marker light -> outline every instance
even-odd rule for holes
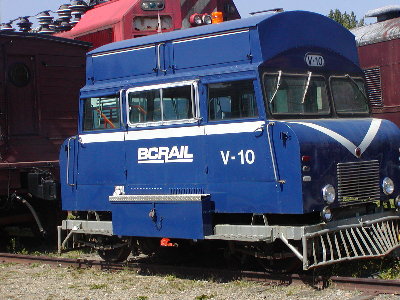
[[[196,14],[191,15],[189,19],[189,21],[192,26],[198,26],[203,25],[202,15],[200,14],[194,13]]]
[[[163,10],[165,6],[164,1],[162,0],[157,0],[151,1],[147,0],[143,0],[142,4],[141,5],[142,10],[148,11]]]
[[[335,200],[336,196],[335,192],[335,188],[331,185],[329,184],[324,187],[323,187],[322,191],[322,195],[324,200],[327,204],[332,204]]]
[[[212,19],[212,23],[215,24],[222,23],[223,21],[223,13],[218,11],[214,12],[211,13]]]
[[[391,195],[394,191],[394,185],[393,181],[389,177],[385,177],[383,180],[382,184],[382,188],[383,192],[387,195]]]
[[[326,222],[328,222],[332,220],[332,214],[331,210],[327,207],[325,207],[321,213],[322,219]]]

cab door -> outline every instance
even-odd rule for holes
[[[109,207],[108,197],[113,194],[116,186],[123,186],[126,181],[125,153],[124,140],[125,130],[122,125],[120,94],[114,94],[96,97],[89,97],[81,100],[81,108],[82,114],[81,123],[82,133],[78,136],[77,143],[77,191],[79,198],[81,209],[103,210]]]
[[[276,198],[273,194],[276,193],[270,154],[266,140],[265,123],[259,116],[260,107],[255,91],[255,80],[251,79],[235,80],[217,82],[212,81],[206,85],[207,94],[208,122],[205,128],[205,144],[207,148],[208,182],[208,189],[216,204],[216,210],[220,212],[254,212],[272,211],[275,204],[271,201],[266,201],[267,195]]]
[[[197,117],[198,113],[197,96],[197,81],[183,81],[166,84],[131,89],[127,90],[128,121],[129,127],[126,138],[127,183],[131,193],[136,194],[169,194],[181,190],[199,187],[204,183],[205,169],[203,144],[204,128]]]
[[[126,99],[128,111],[128,130],[125,138],[127,182],[123,195],[110,198],[112,204],[113,224],[114,233],[121,235],[161,237],[165,236],[179,238],[199,239],[211,233],[209,218],[211,211],[205,189],[207,170],[205,163],[204,127],[199,117],[198,102],[197,81],[191,80],[129,89],[126,94]]]

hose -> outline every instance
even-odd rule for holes
[[[29,209],[33,216],[35,220],[38,227],[40,233],[44,236],[47,234],[43,227],[35,210],[29,202],[21,197],[15,194],[13,196],[15,199],[19,201],[23,204]]]

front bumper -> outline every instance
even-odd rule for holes
[[[268,225],[262,226],[240,225],[217,225],[214,229],[214,235],[207,236],[206,239],[236,240],[254,242],[264,242],[271,243],[278,239],[282,240],[289,248],[303,263],[304,270],[348,260],[353,260],[363,258],[371,258],[385,256],[400,245],[399,227],[400,223],[400,213],[396,211],[389,211],[378,213],[314,225],[304,226],[272,226]]]

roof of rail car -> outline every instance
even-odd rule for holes
[[[74,37],[94,31],[111,27],[114,24],[120,21],[125,14],[136,5],[138,5],[138,1],[126,0],[113,0],[95,6],[94,8],[88,11],[83,15],[81,20],[70,30],[55,34],[56,36],[65,37]]]
[[[353,34],[342,26],[334,21],[326,17],[316,13],[301,11],[286,12],[270,14],[262,14],[237,20],[229,21],[218,24],[208,25],[192,28],[121,41],[105,45],[94,50],[88,53],[89,55],[106,52],[169,41],[224,32],[237,30],[254,27],[259,27],[259,31],[263,31],[259,38],[267,41],[261,46],[266,46],[274,48],[274,54],[293,48],[306,46],[310,47],[315,46],[326,48],[338,53],[357,64],[358,64],[358,57]]]

